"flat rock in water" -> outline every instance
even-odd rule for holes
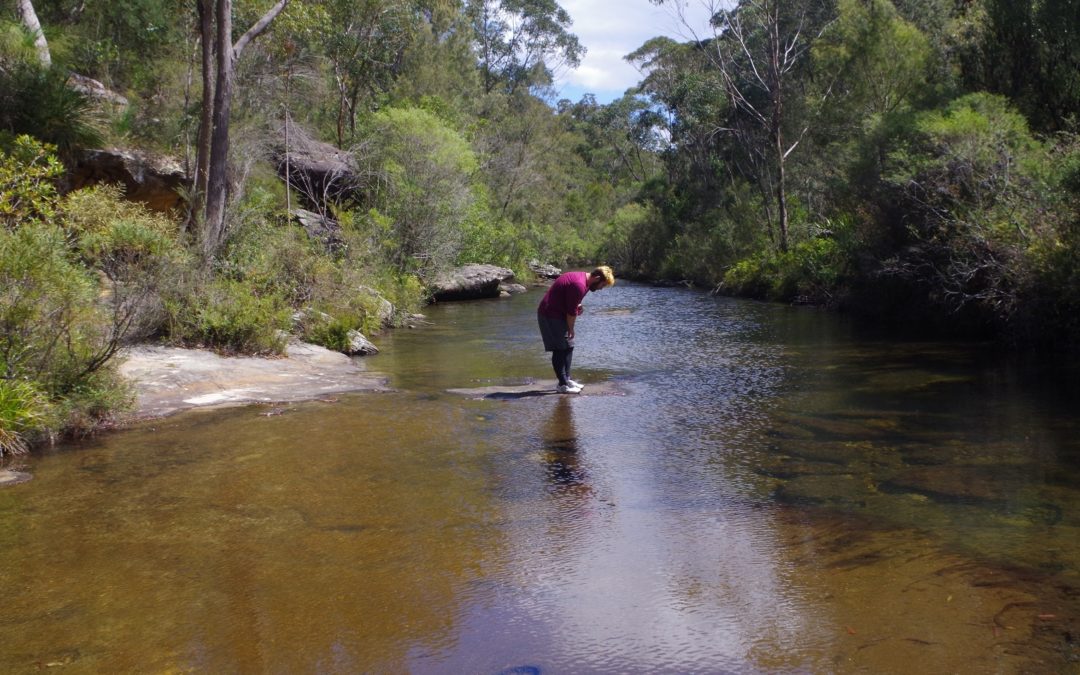
[[[32,477],[29,473],[6,469],[0,469],[0,488],[15,485],[29,481]]]
[[[613,382],[584,383],[584,388],[579,394],[561,394],[556,391],[557,381],[552,380],[539,380],[524,384],[511,385],[501,384],[496,384],[480,387],[447,389],[448,393],[464,396],[476,399],[511,400],[547,396],[622,396],[626,393]]]
[[[306,343],[289,344],[286,358],[223,357],[206,350],[143,346],[124,351],[125,361],[120,367],[120,373],[134,381],[137,395],[136,417],[161,417],[181,410],[201,407],[315,399],[330,394],[354,391],[386,391],[386,377],[365,370],[348,356]]]

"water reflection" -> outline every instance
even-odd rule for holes
[[[553,493],[584,499],[593,492],[588,484],[588,476],[579,451],[579,440],[573,417],[573,404],[569,397],[561,395],[553,407],[551,414],[543,428],[543,460],[546,466],[547,477],[550,482]]]
[[[25,672],[58,663],[65,672],[410,672],[414,673],[699,672],[748,673],[1065,672],[1080,659],[1074,636],[1080,633],[1080,439],[1075,390],[1043,389],[967,346],[867,341],[827,315],[770,305],[734,302],[695,293],[622,284],[597,298],[581,321],[582,380],[619,379],[623,396],[550,396],[475,402],[444,395],[444,389],[547,375],[548,365],[532,331],[536,297],[432,308],[430,328],[387,335],[370,369],[390,372],[397,393],[291,407],[288,414],[266,418],[251,409],[187,416],[26,460],[36,480],[0,492],[0,672]]]

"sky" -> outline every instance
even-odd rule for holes
[[[595,94],[599,103],[607,103],[622,96],[625,90],[636,85],[642,74],[622,58],[650,39],[662,35],[680,41],[693,40],[695,32],[699,37],[711,34],[708,23],[709,14],[705,7],[708,0],[674,0],[681,4],[689,27],[680,20],[672,0],[659,8],[647,0],[561,0],[560,4],[574,20],[570,30],[588,50],[578,69],[557,73],[556,87],[561,91],[558,97],[578,101],[586,93]]]

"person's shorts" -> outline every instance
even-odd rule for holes
[[[573,348],[573,340],[567,339],[568,325],[564,318],[555,318],[543,315],[538,313],[538,321],[541,335],[543,340],[545,351],[565,350]]]

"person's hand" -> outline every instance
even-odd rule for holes
[[[574,330],[570,329],[571,330],[568,330],[566,334],[566,338],[569,340],[573,340],[575,336]]]

